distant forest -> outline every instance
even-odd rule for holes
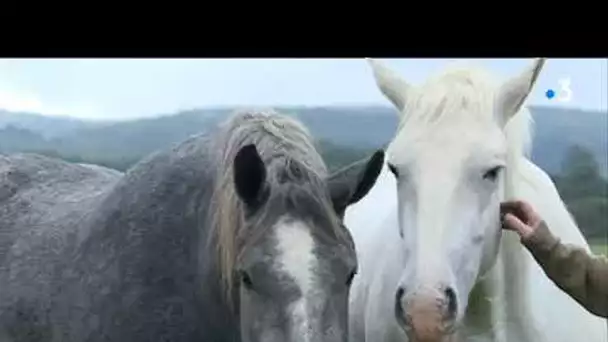
[[[600,175],[598,163],[590,152],[582,147],[576,145],[571,147],[564,162],[563,172],[556,175],[551,175],[563,199],[587,238],[605,238],[608,230],[608,180]],[[358,150],[350,148],[335,146],[331,144],[321,144],[320,149],[323,156],[330,169],[335,169],[371,154],[371,150]],[[45,155],[59,158],[77,163],[97,164],[122,171],[126,171],[129,167],[135,164],[138,160],[134,159],[117,158],[113,160],[97,160],[93,157],[73,156],[65,156],[55,151],[42,151],[37,152]]]
[[[551,175],[554,181],[562,198],[575,219],[580,228],[588,239],[606,239],[608,232],[608,180],[600,175],[598,164],[593,155],[585,148],[575,145],[568,150],[561,173],[556,175]]]
[[[89,122],[72,119],[47,117],[29,113],[11,113],[0,110],[0,153],[32,152],[63,159],[71,162],[95,164],[125,171],[146,155],[184,140],[189,136],[213,129],[232,109],[188,111],[162,117],[121,122]],[[608,141],[608,115],[601,113],[557,109],[540,107],[532,110],[536,123],[536,134],[532,156],[534,162],[549,173],[554,180],[562,197],[586,236],[591,239],[605,239],[608,233]],[[397,125],[396,116],[392,110],[384,107],[356,108],[343,107],[311,108],[292,107],[277,110],[297,116],[311,131],[318,140],[318,147],[330,168],[335,169],[368,155],[375,149],[385,146],[392,136]]]

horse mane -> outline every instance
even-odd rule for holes
[[[241,247],[239,243],[245,236],[260,235],[263,231],[251,232],[244,232],[244,216],[242,204],[235,191],[233,175],[233,161],[240,148],[248,144],[255,145],[267,169],[267,181],[271,186],[285,183],[290,180],[306,178],[302,182],[310,182],[312,178],[322,181],[327,176],[327,169],[323,160],[316,150],[309,132],[301,123],[290,117],[270,110],[260,111],[237,112],[220,127],[214,149],[219,152],[215,173],[216,179],[210,210],[213,230],[209,237],[217,251],[220,277],[229,300],[234,286],[234,267],[238,259]],[[256,224],[255,229],[261,230],[268,227]]]
[[[420,87],[413,89],[419,96],[410,96],[403,110],[404,116],[399,125],[399,130],[406,126],[413,126],[433,124],[445,124],[451,127],[460,122],[471,122],[478,121],[491,123],[496,122],[495,111],[493,105],[497,87],[496,79],[484,69],[465,62],[454,62],[439,73],[433,75]],[[507,140],[509,154],[516,158],[529,157],[533,135],[533,121],[530,113],[523,104],[521,108],[507,123],[504,129],[504,133]],[[474,110],[457,110],[465,107]]]

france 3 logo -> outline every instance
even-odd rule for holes
[[[556,100],[560,102],[570,102],[572,98],[571,82],[570,78],[563,78],[558,81],[559,86],[556,91],[556,89],[548,89],[544,95],[550,100]]]

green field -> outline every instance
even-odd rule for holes
[[[608,255],[608,241],[604,241],[597,239],[599,240],[594,240],[590,241],[591,249],[592,249],[594,253]]]

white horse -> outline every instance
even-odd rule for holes
[[[564,241],[590,248],[567,210],[550,178],[528,159],[531,117],[523,105],[545,61],[541,58],[520,75],[500,84],[480,69],[469,67],[452,67],[420,86],[410,85],[381,63],[370,60],[377,86],[398,110],[400,122],[396,135],[388,147],[386,164],[378,181],[367,197],[347,211],[346,224],[352,231],[360,261],[359,273],[351,289],[350,325],[351,341],[382,342],[412,341],[607,342],[608,336],[606,320],[590,314],[549,280],[514,233],[502,233],[499,222],[499,203],[508,198],[519,198],[529,201],[544,218],[552,231]]]

